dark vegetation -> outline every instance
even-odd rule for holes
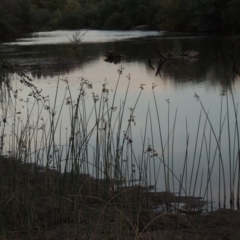
[[[156,29],[178,31],[192,31],[231,32],[239,30],[240,26],[239,14],[240,12],[240,2],[237,0],[214,0],[210,1],[206,0],[179,0],[177,1],[171,0],[85,0],[0,0],[0,36],[1,38],[31,31],[62,29],[79,29],[83,28],[94,29],[116,29],[120,30],[127,29],[131,29],[137,26],[147,25],[148,29]]]
[[[34,164],[25,164],[10,158],[0,158],[0,170],[1,176],[0,194],[1,198],[0,225],[0,239],[5,240],[57,240],[88,239],[100,240],[104,239],[111,240],[124,239],[128,240],[133,239],[139,240],[176,239],[193,240],[239,239],[240,233],[240,212],[227,209],[220,209],[207,215],[195,214],[177,214],[175,207],[179,199],[173,194],[162,192],[158,193],[150,192],[146,189],[137,186],[115,191],[107,190],[104,181],[94,179],[88,175],[67,173],[61,174],[53,170],[40,171],[39,167]],[[158,211],[148,209],[154,204],[163,204],[169,198],[174,204],[168,212]],[[189,203],[194,202],[194,198],[183,198],[183,202]],[[6,174],[10,168],[11,174]]]

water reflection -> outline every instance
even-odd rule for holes
[[[115,42],[104,42],[95,44],[85,43],[81,44],[74,50],[70,44],[20,46],[4,46],[10,51],[9,60],[14,64],[19,64],[25,72],[35,79],[34,83],[53,99],[53,94],[56,90],[56,83],[58,78],[67,79],[72,92],[72,96],[76,99],[78,95],[79,79],[83,77],[93,82],[93,89],[100,94],[103,82],[107,79],[109,91],[113,95],[112,89],[116,86],[117,72],[120,65],[126,68],[119,84],[115,103],[120,103],[125,93],[128,80],[124,77],[131,73],[131,85],[129,89],[129,94],[126,104],[127,109],[133,107],[140,91],[139,84],[146,84],[135,113],[136,117],[136,125],[131,130],[134,138],[132,145],[137,154],[141,153],[143,130],[147,126],[148,130],[146,139],[155,143],[154,149],[161,155],[161,145],[159,141],[159,134],[152,89],[152,83],[157,84],[155,91],[161,121],[163,140],[164,144],[169,143],[168,122],[172,127],[176,109],[178,109],[178,113],[174,141],[174,170],[179,178],[183,170],[186,153],[186,140],[188,133],[190,138],[188,148],[189,166],[187,178],[189,178],[190,167],[193,159],[197,128],[201,107],[194,97],[196,91],[206,108],[210,108],[209,116],[216,132],[219,132],[219,119],[222,99],[226,103],[226,96],[222,97],[231,86],[235,95],[236,103],[240,101],[239,78],[232,82],[232,62],[230,57],[232,38],[202,37],[183,37],[179,38],[159,36],[155,37],[134,39]],[[155,50],[156,45],[161,52],[172,51],[183,51],[194,50],[199,52],[201,57],[196,61],[186,62],[182,64],[163,64],[160,77],[155,75],[159,60]],[[207,178],[209,155],[213,156],[216,148],[216,142],[213,137],[209,137],[209,142],[205,142],[205,148],[202,155],[198,149],[197,153],[201,159],[201,169],[204,173],[204,182]],[[114,50],[122,55],[121,62],[116,65],[105,61],[104,53],[110,50]],[[228,175],[228,148],[227,133],[223,132],[221,137],[225,170]],[[218,171],[218,167],[215,163],[212,175],[212,184],[217,189]],[[63,109],[62,127],[67,129],[70,125],[66,117],[69,113]],[[59,99],[66,90],[66,86],[62,80],[59,85]],[[86,99],[86,109],[90,112],[92,89]],[[229,125],[234,136],[235,121],[233,116]],[[146,123],[147,114],[152,117],[152,126]],[[164,181],[159,181],[157,187],[164,190]],[[28,96],[30,89],[23,89],[22,96]],[[153,56],[152,62],[155,70],[150,67],[148,61],[151,56]],[[239,49],[236,55],[236,63],[240,62]],[[211,129],[208,127],[204,134],[210,136]],[[203,129],[203,123],[206,117],[202,117],[201,128]],[[59,110],[61,101],[56,103]],[[225,105],[223,116],[227,111]],[[151,144],[146,142],[144,148]],[[90,144],[94,147],[94,139]],[[207,141],[204,135],[202,140]],[[214,194],[217,199],[217,190]],[[170,116],[168,120],[168,107]],[[151,165],[152,170],[156,168]],[[165,100],[169,98],[169,103]],[[150,128],[153,128],[152,134]]]
[[[151,81],[170,81],[175,85],[194,84],[198,84],[204,82],[208,85],[213,86],[221,86],[224,88],[230,84],[232,63],[230,56],[232,38],[222,38],[220,39],[212,37],[198,38],[181,38],[181,51],[194,50],[199,52],[201,57],[196,61],[186,62],[183,64],[164,64],[161,70],[161,76],[155,77],[155,73],[150,67],[147,60],[153,55],[153,65],[156,69],[158,65],[158,58],[155,49],[156,45],[162,52],[174,50],[176,39],[157,38],[149,38],[130,40],[121,42],[113,42],[94,44],[82,43],[77,49],[73,49],[70,45],[65,44],[57,45],[41,45],[21,46],[15,47],[10,56],[11,60],[13,64],[19,64],[24,67],[25,71],[29,71],[33,77],[38,79],[63,75],[86,68],[90,65],[95,63],[99,63],[103,61],[105,52],[111,50],[115,50],[123,56],[120,64],[127,65],[131,74],[137,70],[133,67],[137,63],[142,70],[145,71]],[[101,71],[107,72],[108,65],[105,65],[106,69],[101,69]],[[237,56],[236,62],[240,61],[239,54]]]
[[[78,30],[74,31],[70,30],[57,30],[59,31],[43,32],[37,32],[29,34],[25,37],[18,39],[14,42],[9,43],[7,44],[29,45],[56,44],[69,43],[69,39],[77,32],[85,34],[81,39],[82,42],[94,43],[109,42],[117,41],[126,39],[143,37],[150,36],[159,36],[164,34],[164,32],[154,31],[137,31],[139,30],[133,31],[109,31],[87,30]]]

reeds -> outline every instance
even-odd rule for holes
[[[238,111],[232,91],[228,91],[226,97],[226,110],[224,114],[223,99],[220,108],[219,129],[214,127],[210,118],[210,112],[206,110],[200,96],[194,95],[201,108],[195,134],[188,131],[188,119],[185,123],[186,133],[185,155],[180,173],[175,170],[176,158],[175,147],[176,143],[175,134],[177,126],[177,110],[175,110],[172,119],[170,100],[167,99],[167,113],[160,116],[159,101],[155,92],[157,85],[152,85],[153,101],[146,110],[145,123],[141,132],[140,152],[136,152],[134,145],[135,137],[133,133],[138,117],[134,115],[140,99],[144,92],[144,84],[140,84],[139,93],[128,114],[126,104],[132,77],[127,76],[126,93],[117,104],[118,85],[124,69],[119,68],[118,77],[112,97],[106,81],[103,83],[101,92],[89,94],[93,86],[88,80],[82,78],[79,82],[78,94],[74,96],[66,79],[58,79],[54,98],[44,95],[44,91],[39,91],[24,73],[18,73],[21,83],[32,90],[26,100],[20,100],[18,92],[5,83],[5,97],[2,101],[1,138],[1,153],[7,152],[12,155],[11,159],[1,159],[1,170],[8,173],[2,177],[0,183],[1,199],[0,232],[3,239],[23,238],[28,239],[48,239],[48,234],[52,233],[56,238],[62,235],[69,238],[86,239],[140,239],[141,236],[154,237],[150,229],[160,230],[159,220],[173,214],[181,218],[180,213],[191,214],[198,214],[210,203],[217,200],[213,195],[213,172],[217,172],[219,206],[226,206],[227,194],[230,200],[230,207],[235,209],[234,202],[239,206],[239,189],[240,181]],[[222,148],[223,130],[227,131],[228,153],[228,162],[223,159],[226,155]],[[63,95],[59,95],[59,85],[65,84],[66,89]],[[162,118],[167,118],[167,126],[162,126]],[[162,206],[160,213],[152,209]],[[26,110],[20,113],[19,108],[24,106]],[[180,202],[185,203],[185,208],[180,208]],[[157,190],[162,182],[165,188]],[[176,237],[180,225],[176,224]],[[65,121],[69,122],[68,127],[64,128]],[[226,188],[227,182],[230,187],[228,192]],[[92,100],[92,108],[87,104]],[[234,120],[233,133],[231,126]],[[232,103],[228,102],[231,95]],[[225,173],[228,167],[229,174]],[[67,115],[64,109],[68,109]],[[190,224],[192,229],[197,230]]]

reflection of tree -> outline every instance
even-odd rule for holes
[[[161,77],[157,76],[163,81],[168,81],[170,77],[174,84],[181,84],[188,83],[197,84],[203,82],[205,82],[210,85],[217,86],[222,85],[223,92],[232,85],[231,76],[232,62],[230,57],[231,53],[231,39],[226,38],[218,39],[215,37],[207,37],[200,39],[184,39],[182,42],[182,51],[191,50],[195,50],[199,52],[200,56],[198,60],[194,62],[184,62],[184,64],[164,64],[161,69]],[[159,49],[162,51],[171,50],[171,45],[169,40],[168,44],[164,45],[164,40],[159,43]],[[150,71],[152,75],[156,73],[146,63],[146,67],[148,71]],[[240,60],[239,55],[235,54],[235,60],[238,61]],[[158,61],[157,60],[154,65],[155,71],[158,65]]]
[[[240,72],[237,66],[235,58],[235,54],[236,52],[237,46],[240,40],[240,38],[237,38],[236,40],[235,38],[232,44],[232,51],[230,57],[231,55],[232,66],[233,64],[232,69],[232,76],[234,82],[236,76],[240,76]]]
[[[77,49],[72,49],[71,45],[61,45],[29,46],[25,46],[21,47],[15,51],[15,55],[9,56],[10,60],[13,64],[18,65],[26,72],[30,72],[33,78],[37,78],[39,79],[43,77],[45,78],[49,76],[51,77],[56,76],[60,74],[68,74],[72,71],[77,68],[82,68],[86,64],[93,61],[96,61],[102,53],[101,49],[92,47],[84,44]]]
[[[77,49],[73,49],[70,45],[64,44],[60,45],[30,46],[21,46],[14,50],[15,54],[11,55],[11,61],[18,63],[23,66],[25,70],[30,72],[34,78],[51,77],[61,74],[68,74],[77,68],[82,68],[92,62],[101,59],[104,61],[104,53],[108,50],[114,50],[124,56],[121,64],[127,65],[129,63],[136,62],[146,69],[152,76],[156,73],[148,66],[148,58],[156,53],[155,46],[157,46],[161,52],[171,51],[174,46],[174,35],[167,38],[158,39],[150,38],[146,38],[130,40],[122,42],[118,42],[91,44],[81,43]],[[181,37],[181,51],[194,50],[199,52],[201,57],[195,62],[186,62],[180,65],[176,64],[166,64],[162,67],[161,74],[162,78],[158,76],[161,81],[167,81],[171,79],[174,84],[184,84],[189,83],[196,84],[204,82],[210,85],[222,85],[224,89],[231,84],[231,74],[232,64],[230,56],[232,50],[231,48],[232,38],[205,37],[195,38]],[[239,49],[236,49],[235,60],[238,64],[240,61]],[[158,58],[151,60],[156,71],[158,62]]]

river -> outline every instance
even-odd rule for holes
[[[23,72],[33,80],[33,84],[39,88],[45,96],[50,95],[50,103],[54,103],[57,83],[59,81],[56,111],[61,111],[62,97],[65,93],[67,79],[73,99],[77,100],[80,79],[86,79],[92,83],[93,89],[86,89],[85,102],[88,115],[93,106],[92,93],[101,94],[102,85],[106,80],[109,91],[109,98],[113,97],[120,67],[124,68],[118,87],[114,106],[119,108],[123,102],[130,77],[130,84],[124,115],[121,140],[128,123],[128,116],[136,101],[140,92],[143,88],[134,113],[134,119],[128,136],[133,142],[126,145],[125,154],[122,158],[121,169],[128,182],[136,182],[140,179],[147,185],[156,185],[158,191],[165,190],[165,180],[170,184],[168,190],[179,192],[179,181],[187,194],[198,196],[203,196],[217,208],[220,200],[221,207],[224,201],[224,190],[226,194],[226,205],[229,206],[231,188],[234,193],[235,202],[239,177],[237,155],[238,150],[236,132],[237,134],[236,122],[231,94],[232,91],[236,107],[240,99],[240,88],[238,75],[233,80],[233,63],[231,57],[233,38],[204,35],[195,35],[150,31],[82,31],[84,35],[80,44],[76,46],[70,43],[76,31],[60,31],[32,33],[13,42],[5,43],[1,48],[6,54],[6,58],[14,65],[21,65]],[[156,47],[162,52],[171,51],[178,54],[184,51],[193,50],[199,52],[199,58],[190,61],[178,62],[169,61],[164,63],[159,74],[155,74],[159,63]],[[30,98],[31,90],[20,83],[16,73],[11,76],[13,89],[20,89],[18,99]],[[110,50],[114,50],[122,55],[121,61],[115,64],[105,61],[104,53]],[[70,128],[69,118],[69,108],[62,109],[61,124],[62,129]],[[96,158],[95,138],[89,140],[90,158]],[[66,129],[63,138],[60,133],[56,133],[60,144],[65,145],[69,136]],[[238,48],[233,57],[239,67],[240,57]],[[147,152],[149,144],[159,156],[150,157],[151,151]],[[96,118],[89,118],[89,126],[94,126]],[[222,126],[221,144],[219,140],[220,122]],[[37,121],[38,115],[33,113],[33,120]],[[178,180],[172,180],[172,171]],[[96,175],[95,170],[90,170],[91,174]],[[144,181],[142,177],[143,173],[147,175]],[[150,56],[152,65],[154,71],[149,64]],[[153,90],[156,98],[156,105],[154,99]],[[225,187],[222,181],[225,176]],[[99,160],[104,165],[104,159]],[[159,133],[159,119],[161,128]],[[198,125],[200,129],[197,136]],[[127,147],[131,144],[131,150]],[[196,190],[193,189],[196,182]],[[201,120],[199,125],[200,113]]]

